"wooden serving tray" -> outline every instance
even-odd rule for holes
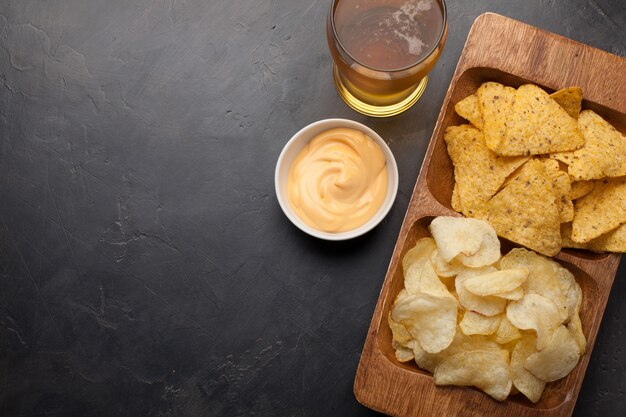
[[[588,344],[586,352],[575,369],[564,379],[547,384],[541,400],[535,405],[519,394],[499,403],[477,389],[466,387],[436,387],[430,373],[420,370],[413,362],[398,363],[391,344],[392,337],[386,318],[396,296],[403,286],[401,259],[418,239],[429,235],[428,224],[437,215],[459,215],[451,209],[451,195],[454,182],[453,169],[443,138],[446,127],[466,122],[454,112],[454,104],[475,91],[483,81],[496,81],[514,87],[530,82],[551,91],[574,85],[581,86],[585,98],[583,108],[592,109],[612,123],[623,134],[626,130],[626,60],[608,53],[499,15],[488,13],[478,17],[472,26],[444,101],[402,226],[368,332],[355,379],[354,392],[358,401],[368,407],[393,416],[491,416],[571,416],[577,399],[620,259],[618,254],[601,254],[569,249],[562,251],[554,258],[572,271],[581,287],[584,296],[580,314]],[[511,247],[510,243],[503,241],[504,248]]]

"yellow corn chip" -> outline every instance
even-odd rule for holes
[[[531,159],[521,169],[519,175],[497,194],[485,205],[485,209],[479,212],[477,216],[490,222],[500,236],[523,245],[547,256],[554,256],[559,252],[561,243],[560,232],[560,218],[551,179],[546,171],[544,164],[539,160]]]
[[[580,148],[584,145],[584,139],[579,130],[576,120],[569,116],[566,111],[553,100],[549,96],[544,90],[534,85],[527,84],[519,87],[515,94],[512,106],[509,112],[505,114],[506,124],[506,131],[504,137],[495,151],[499,154],[508,156],[535,155],[574,150]]]
[[[452,209],[458,212],[462,212],[462,208],[458,189],[458,184],[455,182],[451,198],[451,203]],[[455,168],[455,178],[457,177],[456,170]]]
[[[572,224],[572,240],[579,243],[587,242],[604,234],[616,228],[621,224],[626,222],[626,177],[612,179],[606,179],[601,181],[597,181],[593,191],[584,197],[576,201],[574,214],[574,218]]]
[[[573,220],[574,212],[574,208],[573,203],[570,197],[571,193],[571,184],[569,175],[565,172],[559,170],[552,175],[553,181],[553,186],[557,205],[559,212],[561,222],[570,222]]]
[[[593,190],[594,186],[594,181],[573,181],[571,184],[571,190],[570,199],[575,200],[580,198],[588,194]]]
[[[574,242],[571,238],[572,227],[571,223],[565,223],[561,225],[562,241],[562,246],[568,248],[586,249],[598,252],[605,252],[605,251],[626,253],[626,224],[622,224],[615,229],[588,242],[582,243]]]
[[[445,132],[444,139],[447,144],[449,154],[455,167],[455,179],[459,205],[466,216],[473,217],[477,209],[481,207],[493,196],[509,174],[526,161],[528,157],[506,157],[498,156],[487,148],[485,144],[483,132],[468,125],[450,126]]]
[[[626,175],[626,137],[598,115],[590,110],[585,110],[580,113],[578,121],[578,126],[584,137],[585,141],[584,147],[573,152],[561,153],[550,156],[569,165],[568,173],[576,180],[583,180],[598,179],[606,177],[617,177]]]
[[[478,99],[477,95],[473,94],[460,101],[455,105],[455,112],[465,119],[469,121],[472,125],[481,130],[483,129],[483,122],[482,115],[480,109],[478,105]]]
[[[582,100],[582,89],[579,87],[568,87],[570,88],[561,89],[550,95],[551,98],[555,101],[567,112],[570,117],[577,119],[579,115],[581,110]]]
[[[510,112],[515,95],[515,89],[493,82],[486,82],[481,85],[477,91],[478,105],[482,116],[483,124],[483,129],[485,136],[485,141],[488,148],[493,151],[497,149],[506,131],[506,120],[505,116]]]

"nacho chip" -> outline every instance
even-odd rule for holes
[[[609,179],[601,181],[597,181],[594,190],[586,196],[576,201],[574,217],[572,224],[572,241],[580,243],[587,242],[600,236],[616,228],[620,225],[626,222],[626,177]]]
[[[581,87],[568,87],[570,88],[561,89],[550,95],[550,97],[560,105],[568,114],[571,118],[578,119],[581,109],[582,101],[583,96]]]
[[[479,213],[477,217],[487,220],[496,230],[498,235],[528,247],[540,253],[550,256],[556,255],[560,250],[561,245],[560,230],[560,218],[554,195],[552,183],[543,164],[537,160],[530,160],[524,165],[519,174],[511,183],[497,194],[485,205],[485,209]]]
[[[529,158],[523,157],[506,157],[498,156],[487,148],[484,136],[482,132],[468,125],[448,127],[444,136],[449,154],[455,167],[455,189],[458,195],[458,202],[454,202],[454,193],[453,197],[453,209],[459,208],[466,216],[473,217],[476,210],[484,205],[497,191],[508,175],[524,163]]]
[[[569,165],[568,172],[575,180],[583,180],[598,179],[606,177],[617,177],[626,175],[626,137],[598,115],[590,110],[585,110],[580,113],[578,121],[578,126],[584,137],[585,142],[584,147],[575,151],[551,155],[552,158],[562,161]]]
[[[545,91],[534,85],[528,84],[520,86],[516,92],[511,109],[505,116],[506,122],[506,131],[504,137],[495,151],[499,154],[508,156],[537,155],[574,150],[580,148],[584,145],[584,140],[575,119],[571,118],[564,109],[551,99]]]
[[[483,129],[483,121],[481,112],[478,103],[478,99],[477,95],[473,94],[460,101],[455,105],[455,109],[456,113],[471,123],[472,125],[481,130]]]
[[[562,247],[569,248],[586,249],[597,252],[607,252],[605,251],[626,253],[626,224],[623,224],[611,231],[587,242],[582,243],[574,242],[571,238],[572,227],[571,223],[566,223],[561,225],[562,243]]]
[[[457,176],[456,172],[456,168],[455,171],[455,183],[452,194],[451,199],[451,205],[452,209],[458,212],[462,212],[462,208],[458,189],[458,184],[456,181]]]
[[[499,145],[506,132],[506,116],[511,110],[515,94],[515,89],[503,85],[495,82],[486,82],[481,85],[477,91],[478,103],[480,111],[482,115],[484,136],[486,145],[490,150],[495,151]]]
[[[565,172],[560,170],[559,162],[553,159],[542,158],[541,161],[546,169],[547,175],[551,177],[556,203],[559,213],[560,220],[562,223],[572,221],[574,213],[573,203],[570,198],[571,190],[571,183],[569,175]]]
[[[588,181],[583,180],[579,181],[575,181],[571,182],[571,186],[570,199],[575,200],[585,196],[590,193],[593,189],[595,183],[592,181]]]

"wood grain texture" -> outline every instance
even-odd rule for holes
[[[478,17],[471,29],[442,106],[392,257],[370,326],[355,379],[354,392],[359,402],[378,411],[396,416],[439,416],[443,415],[466,416],[570,416],[574,408],[597,335],[620,258],[618,254],[598,254],[574,250],[563,250],[554,258],[573,272],[584,293],[581,318],[588,343],[587,351],[575,369],[564,379],[548,384],[540,401],[535,405],[518,395],[499,403],[477,389],[460,387],[436,387],[430,374],[417,368],[414,363],[400,363],[396,361],[391,343],[391,334],[385,319],[397,294],[403,286],[401,259],[418,239],[428,235],[428,225],[433,217],[441,215],[460,215],[452,210],[450,202],[453,184],[453,168],[443,140],[445,127],[464,122],[454,111],[454,104],[474,91],[484,81],[493,80],[515,87],[528,82],[536,83],[549,91],[573,85],[582,87],[585,98],[582,108],[591,108],[610,121],[622,132],[626,131],[626,85],[622,82],[626,75],[626,60],[610,54],[496,14],[487,13]],[[515,245],[503,240],[503,252]]]

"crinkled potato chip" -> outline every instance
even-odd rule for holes
[[[459,327],[464,334],[468,335],[489,335],[495,333],[499,327],[502,315],[491,316],[487,316],[471,311],[466,311],[459,325]]]
[[[476,276],[497,271],[492,267],[482,267],[484,268],[468,269],[458,274],[455,280],[455,286],[458,298],[461,305],[468,310],[471,310],[487,316],[492,316],[497,315],[505,311],[507,300],[499,297],[491,296],[482,297],[473,294],[465,288],[464,283],[466,280]]]
[[[523,248],[514,248],[500,260],[500,267],[503,269],[527,267],[529,271],[528,279],[524,282],[523,287],[527,294],[538,294],[548,298],[554,302],[558,309],[562,319],[565,320],[568,315],[566,294],[563,290],[559,275],[561,270],[569,271],[556,262],[550,259]]]
[[[575,180],[583,180],[600,179],[606,177],[617,177],[626,175],[626,137],[618,131],[601,117],[591,110],[585,110],[580,113],[578,121],[579,128],[584,138],[585,142],[583,147],[572,152],[558,153],[550,156],[569,165],[568,172]]]
[[[502,320],[501,318],[500,324],[495,334],[495,341],[500,344],[505,344],[518,339],[521,337],[520,331],[514,326],[511,323],[506,316],[507,315],[502,315]]]
[[[468,125],[450,126],[445,132],[444,139],[447,144],[448,153],[454,165],[456,198],[453,191],[453,209],[463,212],[467,216],[474,217],[476,211],[481,207],[496,193],[507,177],[526,161],[528,157],[508,157],[498,156],[486,146],[484,136],[482,132]],[[458,201],[454,201],[455,197]]]
[[[580,181],[574,181],[571,183],[571,187],[570,200],[576,200],[588,194],[593,190],[595,183],[589,180],[582,180]]]
[[[549,96],[562,107],[568,114],[571,118],[577,119],[579,116],[581,110],[583,94],[582,93],[582,89],[579,87],[571,87],[559,90]]]
[[[554,332],[549,343],[546,347],[531,355],[526,360],[524,367],[538,378],[546,382],[554,381],[562,378],[568,375],[578,363],[580,356],[580,352],[576,342],[568,330],[563,326],[559,326]]]
[[[477,91],[478,103],[482,116],[486,147],[493,151],[497,150],[507,130],[506,120],[506,116],[511,110],[515,95],[516,89],[494,82],[486,82],[481,85]]]
[[[527,268],[513,268],[493,272],[482,275],[470,277],[464,281],[465,288],[474,295],[483,296],[497,295],[510,292],[521,286],[528,276],[529,272]]]
[[[478,103],[478,99],[477,95],[473,94],[460,101],[455,105],[455,112],[465,119],[469,121],[472,125],[481,130],[483,129],[483,121],[481,112]]]
[[[450,262],[446,262],[440,255],[438,249],[433,252],[431,256],[431,262],[433,266],[435,271],[438,276],[447,278],[456,276],[459,273],[463,271],[466,267],[458,261],[454,259]]]
[[[475,350],[475,351],[463,352],[457,354],[445,360],[435,369],[434,376],[436,385],[449,385],[472,386],[479,388],[495,399],[501,401],[505,399],[509,395],[512,384],[509,374],[509,365],[507,360],[497,352],[481,350]]]
[[[523,330],[535,330],[537,337],[537,349],[541,350],[549,344],[555,330],[560,326],[563,321],[556,306],[553,301],[546,297],[536,294],[526,294],[522,299],[509,303],[506,309],[506,315],[509,321],[516,327]]]
[[[622,224],[626,222],[626,177],[611,179],[606,179],[601,181],[597,181],[594,190],[586,196],[576,201],[575,207],[574,218],[572,224],[572,240],[579,243],[587,242],[613,230]]]
[[[408,269],[405,278],[405,287],[409,294],[425,293],[439,297],[446,297],[450,298],[456,302],[456,300],[452,294],[448,291],[447,287],[443,284],[433,268],[431,261],[425,262],[414,262]]]
[[[478,217],[488,221],[496,230],[498,235],[528,247],[536,251],[549,256],[555,256],[561,249],[560,226],[560,219],[552,185],[544,166],[540,161],[533,159],[524,164],[517,177],[489,201]]]
[[[584,139],[578,127],[577,121],[568,115],[566,111],[553,100],[549,96],[546,92],[537,86],[531,84],[527,84],[519,87],[515,93],[511,108],[505,115],[506,130],[504,136],[495,150],[496,153],[507,156],[539,155],[557,152],[570,151],[580,148],[584,145]]]
[[[420,293],[407,296],[396,303],[392,311],[392,319],[398,323],[404,324],[409,332],[425,351],[431,353],[437,353],[449,346],[453,339],[456,332],[457,314],[457,305],[454,299],[446,297],[438,297],[424,293]]]
[[[402,260],[403,272],[406,278],[407,271],[410,266],[416,263],[424,263],[429,261],[433,251],[437,248],[434,239],[427,237],[418,240],[415,244],[405,255]]]
[[[429,226],[431,233],[434,238],[441,257],[448,262],[455,258],[466,266],[474,268],[494,264],[500,257],[500,243],[493,228],[483,220],[441,216],[434,219]]]
[[[533,403],[538,402],[545,388],[545,382],[535,376],[527,370],[524,366],[527,358],[537,352],[536,345],[536,339],[534,335],[530,334],[526,334],[515,346],[511,354],[511,360],[510,364],[512,381],[515,387]]]

